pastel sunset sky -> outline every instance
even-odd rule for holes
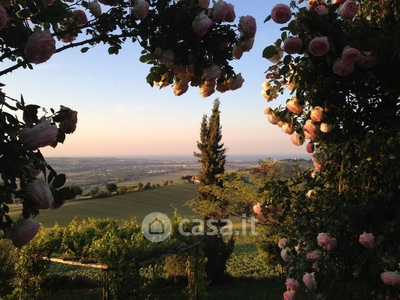
[[[192,155],[193,151],[197,151],[196,143],[199,139],[200,125],[203,114],[210,115],[214,99],[220,98],[221,121],[223,137],[222,141],[228,150],[226,155],[259,155],[260,159],[281,155],[309,157],[304,146],[298,147],[291,143],[288,135],[282,132],[280,128],[269,123],[263,110],[268,106],[274,107],[285,104],[287,97],[282,97],[268,104],[261,94],[262,84],[265,79],[264,73],[271,64],[268,60],[262,58],[262,50],[280,37],[280,27],[271,21],[264,23],[264,19],[269,15],[273,6],[278,3],[289,4],[289,0],[280,2],[261,0],[225,0],[234,5],[237,25],[240,16],[251,15],[255,17],[257,22],[257,32],[253,49],[243,55],[241,59],[232,63],[237,73],[241,73],[245,81],[241,89],[222,93],[216,93],[206,99],[201,96],[198,88],[191,87],[187,93],[179,97],[175,96],[171,87],[160,89],[147,84],[145,78],[151,66],[139,62],[140,46],[127,41],[118,55],[109,55],[105,46],[99,45],[82,54],[79,47],[56,54],[46,63],[34,66],[34,70],[19,69],[2,77],[2,81],[6,86],[2,89],[9,96],[17,98],[22,94],[26,103],[35,103],[47,109],[52,108],[58,111],[60,104],[78,111],[78,121],[76,133],[67,136],[65,143],[53,148],[49,147],[41,149],[45,157],[80,156],[135,156],[158,155]]]

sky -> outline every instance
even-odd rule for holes
[[[227,156],[252,155],[262,159],[286,156],[309,158],[304,146],[297,147],[290,142],[290,136],[282,132],[280,128],[269,123],[264,112],[265,107],[276,107],[285,103],[288,97],[281,97],[269,103],[261,96],[262,84],[265,79],[265,72],[271,64],[262,57],[262,51],[280,37],[280,27],[270,21],[264,24],[264,19],[269,15],[273,6],[279,2],[289,4],[289,0],[276,1],[254,0],[226,0],[234,6],[236,14],[235,25],[239,20],[239,16],[252,15],[257,20],[257,31],[253,48],[250,52],[244,53],[241,59],[232,63],[237,74],[241,72],[245,81],[241,89],[221,93],[215,93],[206,99],[201,96],[198,88],[190,87],[188,92],[181,96],[175,96],[171,86],[161,89],[148,85],[145,79],[151,66],[138,61],[141,48],[129,41],[125,43],[119,55],[108,55],[106,46],[98,45],[83,54],[79,48],[70,49],[53,55],[50,60],[42,64],[34,65],[34,70],[20,69],[3,76],[0,81],[6,85],[3,90],[9,97],[18,98],[22,94],[26,103],[34,103],[46,108],[58,110],[61,104],[79,112],[77,130],[66,138],[65,142],[54,148],[48,147],[40,149],[45,157],[130,156],[164,156],[180,155],[191,156],[197,149],[196,144],[200,136],[200,124],[204,114],[210,116],[214,100],[220,98],[220,120],[222,128],[222,142],[227,149]]]

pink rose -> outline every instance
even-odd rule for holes
[[[19,137],[20,141],[26,149],[31,150],[35,150],[41,147],[44,147],[49,145],[53,142],[57,140],[58,130],[56,126],[51,124],[49,120],[44,121],[37,124],[31,128],[25,128],[20,132]]]
[[[308,7],[309,9],[313,7],[315,3],[316,4],[321,4],[325,3],[325,0],[309,0],[308,3]]]
[[[361,54],[359,59],[357,62],[357,64],[360,68],[365,69],[371,68],[376,65],[376,61],[375,57],[371,56],[371,52],[363,52],[365,53]]]
[[[233,4],[229,4],[222,0],[218,0],[218,2],[214,3],[213,10],[213,18],[215,22],[219,23],[226,22],[233,22],[236,16],[235,13]]]
[[[214,93],[215,91],[215,87],[216,83],[215,80],[213,81],[204,81],[204,82],[200,87],[200,93],[204,98],[208,97]]]
[[[328,234],[324,233],[319,233],[317,239],[318,245],[325,249],[326,250],[331,250],[337,246],[337,242],[336,238],[332,237]]]
[[[180,80],[174,84],[173,87],[174,94],[177,96],[179,96],[187,92],[188,88],[189,88],[188,81],[186,80]]]
[[[160,48],[156,48],[155,53],[157,58],[159,62],[168,66],[173,64],[174,60],[174,54],[172,50],[171,49],[167,50],[161,50]]]
[[[329,133],[332,129],[332,125],[331,125],[327,123],[321,123],[320,126],[320,131],[324,133]]]
[[[312,274],[306,272],[303,276],[302,281],[303,279],[303,282],[309,290],[314,290],[316,285],[316,283],[313,274]]]
[[[271,17],[273,21],[279,24],[283,24],[287,22],[291,19],[292,15],[292,13],[290,7],[285,4],[276,4],[272,9],[271,13]]]
[[[281,128],[284,133],[291,135],[293,134],[295,129],[293,124],[289,123],[284,122],[286,123],[282,124]]]
[[[202,76],[202,80],[203,79],[207,81],[213,81],[217,79],[221,76],[221,70],[220,66],[216,65],[212,65],[212,66],[205,70],[204,71]]]
[[[264,215],[262,208],[261,203],[258,203],[254,205],[253,208],[254,213],[258,215],[259,216],[263,217]]]
[[[278,242],[278,247],[281,249],[285,248],[287,244],[287,242],[288,242],[286,238],[281,238]]]
[[[306,124],[303,127],[303,132],[304,136],[312,141],[317,141],[320,135],[320,131],[319,127],[315,124],[314,124],[312,120],[307,120]]]
[[[140,20],[141,20],[145,19],[148,15],[149,8],[149,4],[147,1],[143,0],[138,0],[135,4],[133,9],[133,13],[136,18]]]
[[[302,48],[302,39],[298,37],[294,37],[290,36],[291,37],[287,37],[284,42],[283,49],[286,53],[291,54],[295,54],[300,52]]]
[[[239,74],[238,74],[234,77],[232,77],[224,81],[225,84],[227,89],[230,90],[234,90],[238,89],[243,86],[244,80],[240,72]],[[218,87],[217,85],[217,89],[218,91]]]
[[[7,12],[4,7],[0,5],[0,30],[4,28],[4,26],[5,28],[8,22],[8,16]]]
[[[49,186],[44,180],[37,178],[25,185],[24,190],[23,189],[24,198],[27,202],[32,204],[38,209],[46,209],[50,208],[52,203],[54,199]]]
[[[284,291],[283,298],[285,300],[295,300],[295,295],[293,291],[286,291],[285,293]]]
[[[11,239],[15,247],[19,247],[19,248],[27,244],[35,237],[39,230],[40,226],[40,224],[32,219],[32,217],[27,218],[29,219],[22,219],[17,222],[17,223],[6,230],[6,238]]]
[[[316,12],[317,12],[318,15],[324,15],[328,14],[328,10],[326,6],[322,5],[317,6],[314,10]]]
[[[54,38],[49,31],[43,31],[41,32],[33,33],[29,38],[25,46],[24,52],[26,59],[30,62],[35,64],[39,64],[44,62],[48,60],[54,53],[56,49],[55,42]]]
[[[305,141],[305,137],[303,135],[296,133],[292,135],[291,135],[290,139],[293,144],[297,146],[299,146],[303,145],[304,141]]]
[[[392,286],[400,286],[400,274],[396,272],[388,271],[386,271],[381,274],[381,280],[382,280],[384,284]]]
[[[296,97],[294,97],[287,101],[286,105],[287,109],[296,114],[301,114],[303,110],[304,106],[299,104]]]
[[[359,236],[359,240],[360,244],[367,248],[372,249],[374,247],[375,243],[375,237],[371,233],[367,233],[365,232]]]
[[[58,116],[63,119],[60,122],[59,127],[64,133],[69,134],[73,133],[76,129],[77,119],[77,112],[70,109],[70,108],[60,105],[60,110]]]
[[[322,107],[318,106],[311,110],[310,115],[311,120],[313,120],[315,122],[321,122],[326,116]]]
[[[300,289],[300,284],[294,279],[290,278],[286,278],[286,280],[285,284],[287,288],[287,289],[291,290],[295,293],[297,293]]]
[[[199,5],[201,8],[208,9],[210,4],[210,0],[199,0]]]
[[[343,50],[341,57],[342,61],[346,64],[352,64],[356,63],[359,59],[360,58],[360,54],[359,50],[356,49],[348,46],[346,46]]]
[[[99,1],[95,0],[88,3],[88,8],[90,12],[93,16],[98,17],[100,16],[102,12],[101,7],[98,2]]]
[[[280,254],[282,259],[286,262],[290,262],[294,257],[292,253],[291,254],[291,249],[288,247],[284,247],[286,248],[282,249]]]
[[[278,124],[279,120],[280,121],[279,117],[274,114],[269,114],[268,116],[268,120],[271,124],[275,125]]]
[[[75,22],[78,26],[84,25],[88,22],[87,17],[84,11],[79,9],[77,10],[72,11],[74,20]]]
[[[247,38],[239,42],[238,47],[240,47],[243,52],[247,52],[251,50],[254,44],[254,37],[252,38]]]
[[[315,250],[307,252],[306,256],[307,260],[314,262],[320,261],[322,259],[322,255],[320,251],[318,250]]]
[[[340,76],[346,76],[351,74],[354,70],[354,64],[346,64],[343,60],[339,59],[337,59],[333,64],[333,73],[334,73]]]
[[[319,172],[323,171],[326,160],[324,156],[320,153],[314,153],[312,156],[312,160],[314,167],[317,172]]]
[[[351,0],[347,0],[349,1],[346,1],[339,7],[338,12],[344,19],[353,19],[358,12],[358,5],[355,1]]]
[[[314,151],[314,144],[313,142],[309,142],[306,146],[306,151],[309,153],[313,153]]]
[[[327,37],[316,37],[311,40],[308,47],[310,53],[315,56],[319,57],[322,56],[328,52],[330,48],[329,42]]]
[[[239,29],[239,31],[245,39],[252,38],[254,38],[256,31],[256,22],[255,18],[249,15],[245,16],[243,16],[239,18],[238,31]]]
[[[233,45],[232,56],[235,57],[233,58],[240,59],[245,51],[239,46],[235,44]]]
[[[197,15],[192,24],[193,28],[193,30],[196,34],[200,36],[204,36],[207,32],[210,27],[211,27],[212,24],[212,20],[203,12]]]

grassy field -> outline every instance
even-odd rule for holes
[[[186,201],[196,198],[198,184],[187,184],[180,184],[139,191],[103,198],[80,200],[73,200],[69,201],[59,209],[55,210],[42,210],[35,219],[47,228],[52,228],[57,223],[62,227],[66,227],[74,217],[81,219],[92,217],[95,218],[112,218],[120,221],[129,220],[136,217],[136,220],[140,223],[147,214],[154,212],[160,212],[172,217],[175,207],[182,216],[187,217],[195,215],[189,207],[183,206]],[[14,220],[21,212],[21,204],[10,205],[10,215]]]

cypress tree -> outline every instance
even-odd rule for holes
[[[199,188],[197,194],[197,201],[207,201],[212,205],[219,204],[219,210],[213,210],[213,213],[208,213],[203,216],[205,225],[210,218],[218,221],[212,224],[218,228],[218,234],[210,235],[205,234],[203,250],[207,259],[206,271],[209,280],[213,283],[218,283],[222,281],[226,268],[226,263],[233,250],[234,245],[234,241],[232,237],[226,242],[220,232],[221,226],[226,225],[220,220],[229,217],[222,213],[225,202],[212,193],[208,192],[213,186],[222,187],[223,183],[219,176],[225,173],[226,151],[222,142],[222,129],[220,122],[219,99],[216,99],[209,119],[204,114],[201,122],[200,139],[197,143],[197,148],[201,151],[198,153],[194,152],[194,156],[198,158],[201,165],[201,169],[198,174],[199,184]]]

